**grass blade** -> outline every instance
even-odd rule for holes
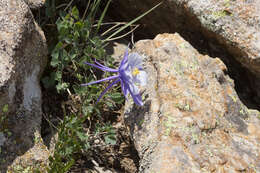
[[[98,32],[103,20],[107,10],[111,1],[112,0],[109,0],[106,5],[105,8],[102,13],[99,19],[96,30],[96,34]]]
[[[160,5],[163,3],[161,2],[155,6],[143,14],[134,19],[125,25],[123,26],[119,29],[104,40],[105,42],[109,40],[114,36],[126,28],[142,18],[143,17],[152,11]]]

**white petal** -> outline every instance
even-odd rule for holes
[[[145,86],[147,83],[147,79],[148,77],[146,72],[142,70],[140,70],[140,73],[133,79],[135,83],[136,82],[138,83],[142,86]]]
[[[131,53],[130,55],[129,53],[128,59],[129,65],[133,68],[143,69],[142,68],[142,57],[137,53]]]
[[[130,85],[129,83],[129,88],[134,95],[140,94],[139,93],[139,89],[136,85],[131,83]]]

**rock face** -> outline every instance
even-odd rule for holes
[[[27,3],[30,8],[34,10],[34,9],[38,9],[44,5],[45,1],[46,0],[24,0],[25,2],[26,3]]]
[[[40,134],[40,127],[42,115],[41,106],[41,92],[39,84],[39,79],[47,60],[47,50],[46,41],[43,32],[35,22],[28,6],[21,0],[16,1],[4,0],[0,0],[0,85],[0,156],[0,172],[5,172],[9,166],[11,173],[16,166],[22,167],[30,165],[41,164],[46,161],[48,157],[48,153],[45,146],[43,146]]]
[[[139,172],[182,173],[221,172],[260,172],[260,113],[255,110],[250,110],[245,107],[238,97],[235,91],[233,82],[225,73],[226,67],[220,59],[199,54],[193,47],[177,34],[163,34],[156,36],[155,40],[143,40],[136,43],[135,51],[144,56],[145,65],[149,78],[149,82],[143,93],[144,107],[139,107],[134,105],[131,99],[127,100],[124,114],[125,122],[129,128],[140,158],[140,165]]]
[[[188,34],[193,35],[190,37],[195,37],[200,34],[204,35],[210,42],[210,46],[214,48],[216,44],[220,44],[222,48],[227,50],[232,56],[254,75],[249,74],[248,77],[251,78],[252,86],[260,99],[260,87],[260,5],[259,0],[225,0],[221,1],[213,0],[165,0],[162,5],[142,20],[140,22],[146,24],[145,33],[157,34],[166,32],[171,33],[177,32],[183,35]],[[118,16],[125,20],[129,20],[141,14],[161,1],[155,0],[128,0],[122,1],[118,0],[111,4],[114,17]]]

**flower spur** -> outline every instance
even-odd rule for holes
[[[105,66],[101,64],[95,60],[95,64],[91,64],[86,62],[85,64],[101,69],[102,71],[113,72],[118,74],[113,76],[112,76],[99,80],[95,81],[85,84],[81,84],[81,86],[87,86],[89,85],[98,83],[109,80],[113,80],[113,82],[109,84],[109,85],[101,94],[97,100],[97,102],[101,99],[104,94],[114,85],[119,82],[121,83],[122,92],[127,99],[128,94],[130,93],[134,101],[137,105],[142,106],[143,104],[139,89],[137,85],[141,85],[142,86],[146,85],[147,81],[147,74],[144,70],[142,64],[142,58],[139,54],[135,53],[132,53],[128,55],[128,50],[126,50],[124,54],[124,57],[120,64],[119,68],[117,69],[113,69]]]

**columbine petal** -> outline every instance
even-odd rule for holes
[[[134,77],[133,80],[134,83],[138,83],[142,86],[145,86],[147,83],[147,73],[145,71],[141,70],[140,70],[139,74]]]
[[[135,94],[131,92],[131,91],[130,89],[130,93],[135,103],[140,106],[144,106],[143,105],[142,99],[140,94]]]
[[[121,88],[124,95],[127,100],[127,96],[129,92],[129,90],[127,86],[127,84],[125,84],[125,82],[121,79],[120,78],[121,84]]]
[[[110,76],[110,77],[99,80],[95,81],[85,84],[81,84],[81,86],[87,86],[93,84],[102,82],[108,80],[110,80],[120,77],[117,75],[113,76]]]
[[[118,70],[107,67],[101,64],[95,60],[95,64],[86,63],[86,64],[100,69],[104,71],[114,72],[118,72],[118,75],[109,77],[107,78],[92,82],[86,84],[82,84],[82,86],[85,86],[109,80],[117,79],[114,81],[102,92],[97,101],[98,102],[107,91],[116,83],[120,81],[122,90],[123,93],[127,100],[127,94],[128,96],[129,92],[133,99],[136,104],[142,106],[143,104],[139,89],[135,84],[136,83],[140,84],[142,86],[146,85],[147,81],[147,75],[142,66],[142,58],[139,54],[135,53],[132,53],[128,55],[128,49],[126,49],[123,60],[122,60],[118,69]]]
[[[113,69],[108,67],[101,64],[97,61],[96,60],[95,58],[95,63],[101,67],[107,69],[107,72],[109,70],[111,72],[118,72],[118,70],[117,69]]]
[[[120,67],[119,68],[125,64],[127,63],[128,59],[128,48],[126,48],[126,50],[124,54],[124,57],[120,64]]]
[[[131,92],[135,95],[139,94],[139,89],[135,84],[131,83],[129,84],[127,84],[130,91]]]
[[[114,81],[110,84],[109,85],[101,94],[97,100],[98,103],[99,101],[103,96],[112,86],[120,81],[120,79]]]
[[[142,64],[142,57],[137,53],[131,53],[130,55],[129,53],[128,62],[130,67],[133,68],[143,69]]]
[[[114,72],[118,72],[118,70],[109,68],[110,67],[102,66],[104,65],[100,66],[98,65],[85,62],[85,64],[98,68],[102,70],[103,71]]]

